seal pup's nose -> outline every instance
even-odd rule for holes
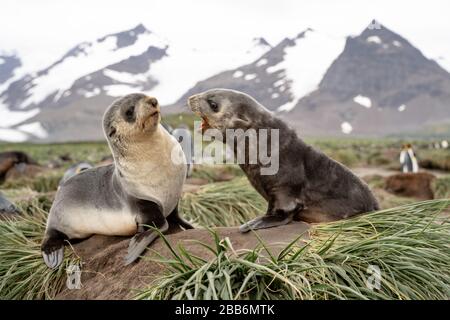
[[[149,97],[147,100],[147,103],[151,106],[155,108],[158,106],[158,101],[157,99],[153,97]]]

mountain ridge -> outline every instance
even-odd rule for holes
[[[94,41],[80,43],[69,50],[59,59],[45,68],[17,79],[10,78],[17,65],[7,72],[0,63],[0,77],[9,78],[0,88],[8,87],[0,93],[0,140],[15,141],[55,141],[104,139],[100,124],[104,109],[118,96],[137,91],[155,95],[163,106],[163,113],[186,112],[186,98],[192,94],[217,87],[223,87],[243,91],[250,94],[304,135],[336,135],[373,136],[401,134],[450,123],[450,74],[435,61],[427,58],[406,39],[380,24],[374,29],[373,22],[357,36],[339,37],[308,28],[273,45],[262,37],[255,37],[246,51],[238,54],[238,59],[213,59],[214,53],[181,47],[164,39],[140,24],[131,29],[103,36]],[[196,73],[191,71],[195,65]]]

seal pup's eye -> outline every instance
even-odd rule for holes
[[[125,115],[127,121],[133,121],[134,119],[134,114],[135,108],[136,107],[132,106],[130,107],[126,110]]]
[[[211,109],[215,112],[217,112],[219,108],[217,103],[212,100],[208,99],[207,101]]]

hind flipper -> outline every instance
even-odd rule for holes
[[[158,236],[159,235],[153,228],[148,230],[144,231],[137,234],[131,239],[129,244],[127,256],[126,254],[125,258],[125,267],[135,261]],[[160,232],[164,233],[168,230],[169,226],[166,220],[165,224],[159,228]]]
[[[68,239],[65,234],[56,230],[48,230],[44,240],[41,245],[41,251],[45,264],[50,268],[54,269],[58,267],[62,263],[64,259],[64,241]]]
[[[290,223],[293,219],[293,214],[288,215],[284,216],[265,215],[251,220],[244,224],[239,227],[239,231],[242,233],[245,233],[251,230],[263,229],[268,228],[284,225]]]
[[[49,268],[54,269],[58,267],[63,261],[64,257],[64,246],[60,248],[55,250],[50,253],[46,253],[45,251],[42,251],[42,255],[45,263]]]
[[[169,224],[170,229],[176,228],[176,227],[180,226],[186,230],[190,229],[194,229],[194,227],[188,222],[181,217],[178,210],[178,205],[169,215],[167,218],[167,220]]]

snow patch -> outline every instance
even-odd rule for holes
[[[394,46],[398,47],[402,47],[402,45],[399,41],[395,40],[392,42]]]
[[[350,123],[346,122],[342,122],[344,123],[341,123],[341,131],[345,134],[350,134],[353,130],[353,129]]]
[[[19,130],[33,135],[41,139],[48,137],[48,134],[40,122],[32,122],[34,123],[25,124],[18,127],[16,128]]]
[[[285,83],[285,79],[279,79],[281,80],[276,80],[278,81],[274,82],[273,86],[276,87],[278,87],[284,84]]]
[[[381,37],[375,36],[371,36],[367,38],[366,41],[370,43],[372,43],[381,44],[382,42],[380,38]]]
[[[277,111],[280,112],[288,112],[292,110],[296,106],[297,102],[297,100],[293,100],[277,108]]]
[[[295,40],[295,45],[286,48],[284,59],[278,66],[286,71],[286,78],[292,81],[290,87],[293,101],[297,101],[308,94],[317,89],[319,84],[329,67],[343,50],[345,45],[345,37],[334,37],[314,31],[306,32],[304,37]]]
[[[0,57],[0,65],[5,63],[5,60],[4,59]]]
[[[134,45],[118,49],[116,47],[116,38],[110,37],[101,42],[87,43],[83,46],[85,53],[75,56],[70,56],[66,58],[60,63],[51,68],[48,73],[32,80],[33,86],[29,92],[30,96],[20,105],[24,108],[34,103],[36,104],[41,102],[51,94],[58,90],[59,93],[64,92],[71,87],[76,80],[103,68],[133,56],[141,54],[147,50],[151,46],[162,48],[166,46],[154,33],[145,33],[139,35]]]
[[[268,62],[268,60],[264,58],[262,59],[260,59],[256,64],[257,67],[259,67],[267,64]]]
[[[0,101],[0,127],[9,127],[20,123],[28,119],[33,117],[39,113],[41,109],[37,108],[27,111],[13,111],[9,110],[7,106],[2,103],[2,101]]]
[[[271,47],[267,45],[263,45],[256,41],[254,45],[249,50],[245,51],[245,59],[250,62],[252,62],[259,58],[271,48]]]
[[[275,92],[275,94],[274,92],[271,96],[272,99],[275,99],[279,97],[279,94]]]
[[[27,140],[29,138],[26,134],[14,129],[0,128],[0,139],[1,141],[14,142],[23,142]]]
[[[94,88],[92,91],[80,90],[77,92],[87,98],[90,98],[99,95],[101,93],[101,89],[99,88]]]
[[[256,78],[257,76],[257,74],[248,74],[244,76],[244,79],[248,81],[248,80],[252,80]]]
[[[399,106],[398,109],[399,112],[403,112],[406,108],[406,105],[402,104],[404,105]]]
[[[150,91],[153,96],[157,97],[161,105],[166,105],[174,103],[196,83],[200,80],[208,78],[226,70],[233,70],[256,60],[265,52],[267,52],[268,47],[262,48],[243,54],[241,51],[230,48],[230,51],[225,51],[220,47],[196,49],[187,49],[182,45],[175,43],[170,43],[167,52],[167,56],[153,64],[152,64],[149,72],[151,77],[157,80],[158,84]],[[192,66],[196,66],[194,73],[192,70]]]
[[[141,74],[136,74],[125,72],[121,72],[109,69],[105,69],[104,71],[103,69],[103,74],[113,80],[123,83],[128,83],[132,84],[140,82],[145,82],[147,81],[147,77],[145,75]]]
[[[233,73],[233,78],[239,78],[243,76],[245,74],[240,70],[238,70]]]
[[[112,85],[104,86],[103,88],[108,96],[113,97],[120,97],[131,93],[136,91],[136,88],[129,85],[121,84],[114,84],[116,85]]]
[[[359,95],[357,97],[356,95],[353,99],[354,102],[357,103],[366,108],[371,108],[372,104],[371,99],[365,96]]]
[[[270,74],[273,73],[274,73],[283,69],[283,67],[280,62],[279,64],[274,65],[267,68],[266,67],[266,72]]]

